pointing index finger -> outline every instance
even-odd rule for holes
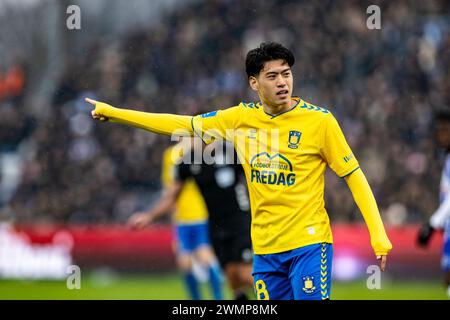
[[[98,101],[89,98],[85,98],[85,101],[93,105],[94,106],[96,106],[97,102]]]

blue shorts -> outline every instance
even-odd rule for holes
[[[445,226],[444,241],[443,255],[442,258],[441,265],[444,272],[449,272],[450,270],[450,219],[448,219]]]
[[[185,252],[190,253],[198,248],[203,245],[210,245],[208,222],[201,222],[203,223],[189,224],[184,224],[176,225],[175,231],[178,247],[178,251],[181,253]]]
[[[272,254],[255,255],[253,263],[254,289],[258,300],[315,300],[330,299],[331,279],[332,255],[333,255],[332,245],[328,243],[319,243],[280,253]]]

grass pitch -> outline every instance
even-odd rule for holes
[[[82,277],[81,288],[69,290],[66,285],[66,281],[34,281],[0,280],[0,300],[30,299],[43,300],[75,300],[79,299],[90,300],[129,300],[183,300],[188,298],[183,285],[182,278],[176,274],[138,275],[97,274],[93,273]],[[364,279],[352,282],[334,282],[332,286],[331,299],[336,300],[443,300],[447,299],[445,288],[438,280],[419,280],[415,281],[393,280],[382,282],[380,290],[369,290]],[[202,284],[202,291],[204,299],[211,299],[209,288],[206,284]],[[231,299],[230,289],[226,288],[225,297]]]

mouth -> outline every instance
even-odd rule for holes
[[[289,91],[287,90],[283,90],[279,91],[275,94],[278,96],[285,96],[287,95]]]

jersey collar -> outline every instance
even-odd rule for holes
[[[263,107],[262,109],[264,113],[264,114],[270,117],[270,119],[273,119],[287,113],[292,111],[293,110],[300,104],[301,100],[299,97],[292,97],[291,99],[297,102],[297,103],[288,110],[275,115],[270,114],[265,111]],[[262,105],[261,101],[258,105],[262,106]]]

